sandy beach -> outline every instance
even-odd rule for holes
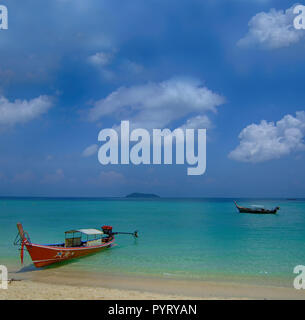
[[[178,279],[137,277],[108,274],[97,274],[91,273],[58,271],[59,270],[44,270],[36,272],[29,272],[10,274],[9,278],[14,280],[9,282],[7,290],[0,290],[0,300],[27,299],[34,300],[38,299],[49,300],[79,299],[84,300],[157,300],[174,300],[179,299],[188,300],[192,299],[199,300],[209,300],[222,299],[226,300],[243,299],[305,299],[305,290],[296,290],[292,288],[230,283],[195,281]]]
[[[49,284],[27,280],[23,281],[14,281],[10,283],[7,290],[0,290],[0,300],[75,300],[161,300],[194,299],[191,297],[183,297],[172,295],[167,295],[131,290],[123,290],[104,288],[84,287],[68,285]]]

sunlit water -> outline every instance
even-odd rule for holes
[[[241,204],[263,205],[267,208],[279,205],[281,209],[278,215],[261,215],[239,214],[231,199],[173,199],[147,200],[113,199],[7,199],[1,198],[0,203],[0,264],[4,264],[14,269],[20,269],[19,253],[13,242],[17,232],[16,225],[18,221],[22,222],[25,230],[29,232],[32,242],[44,244],[63,241],[65,230],[83,228],[99,228],[105,224],[112,225],[115,231],[140,231],[138,240],[126,235],[117,236],[117,245],[111,249],[83,258],[62,266],[66,270],[85,270],[97,272],[111,272],[125,274],[220,281],[247,282],[291,286],[294,277],[293,270],[296,265],[305,264],[305,201],[271,200],[240,200]],[[31,260],[26,253],[24,265],[32,265]]]

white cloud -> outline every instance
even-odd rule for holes
[[[101,182],[111,183],[124,182],[125,182],[125,178],[124,175],[118,172],[114,171],[107,171],[109,172],[104,171],[100,173],[99,178]]]
[[[182,128],[180,129],[191,129],[206,128],[210,128],[212,125],[210,119],[205,115],[198,115],[198,116],[188,119],[184,125],[180,127]]]
[[[62,169],[58,169],[53,173],[46,174],[42,180],[42,183],[50,184],[57,183],[63,179],[64,177],[64,173]]]
[[[246,36],[240,40],[239,39],[238,45],[244,47],[253,46],[257,45],[269,49],[275,49],[289,46],[298,42],[303,38],[305,34],[304,30],[297,30],[294,28],[293,21],[296,16],[293,12],[295,5],[285,11],[281,10],[272,9],[268,12],[261,12],[250,19],[249,24],[249,30]]]
[[[230,158],[238,161],[256,163],[279,158],[281,157],[297,151],[305,151],[304,137],[305,135],[305,111],[296,112],[296,117],[288,114],[278,121],[276,123],[263,120],[260,124],[252,124],[243,129],[239,135],[240,143],[236,149],[232,151],[229,155]]]
[[[95,53],[87,58],[87,62],[89,63],[97,69],[104,80],[111,82],[115,81],[119,79],[121,80],[127,77],[130,79],[131,76],[139,76],[145,71],[144,67],[140,64],[135,62],[128,59],[122,59],[116,55],[118,49],[113,48],[109,48],[104,51]]]
[[[89,157],[95,154],[96,153],[98,149],[98,145],[94,144],[89,146],[82,152],[82,155],[85,157]]]
[[[216,107],[224,103],[225,99],[221,96],[213,92],[206,87],[202,86],[200,82],[188,79],[172,79],[158,83],[150,83],[127,88],[121,87],[107,96],[107,97],[96,102],[91,110],[89,114],[89,119],[95,121],[104,116],[112,116],[119,120],[130,120],[132,127],[144,128],[148,129],[157,128],[163,128],[169,125],[174,121],[179,120],[188,119],[198,115],[203,116],[208,112],[216,112]],[[205,122],[209,121],[206,115]]]
[[[0,96],[0,126],[5,126],[14,125],[18,123],[24,123],[34,119],[42,114],[47,112],[50,107],[51,109],[52,103],[52,99],[47,96],[40,96],[36,98],[29,100],[17,100],[10,102],[6,97]]]
[[[53,160],[54,156],[50,154],[51,155],[47,155],[45,159],[47,160],[45,161],[49,161]]]
[[[133,61],[126,59],[128,60],[124,60],[121,65],[121,68],[123,72],[126,72],[134,74],[139,74],[143,72],[144,71],[144,67],[140,64]]]
[[[120,184],[125,184],[127,181],[124,175],[119,172],[113,171],[103,171],[95,177],[91,177],[86,180],[87,184],[100,186],[101,185],[105,187],[106,186],[116,186]]]
[[[27,171],[20,173],[16,173],[13,178],[12,181],[14,183],[25,183],[33,180],[34,178],[34,176],[32,172],[28,170]]]
[[[114,53],[104,52],[98,52],[88,57],[88,60],[91,64],[99,66],[104,66],[108,65],[112,62],[114,55]]]

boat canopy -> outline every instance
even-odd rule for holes
[[[67,234],[68,233],[75,233],[79,232],[87,235],[93,235],[102,234],[104,233],[100,230],[96,229],[80,229],[76,230],[72,230],[64,232]]]

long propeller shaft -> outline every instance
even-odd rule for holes
[[[128,232],[116,232],[112,233],[113,235],[120,234],[126,234],[134,236],[136,239],[138,236],[138,231],[136,231],[132,233]]]

